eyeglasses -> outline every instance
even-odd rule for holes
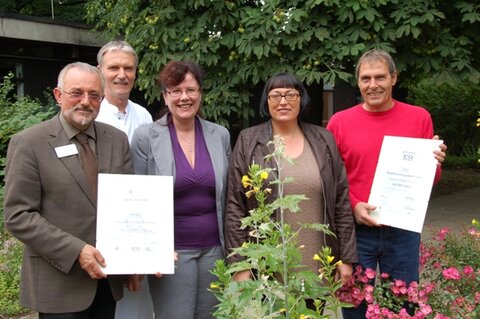
[[[61,91],[69,95],[70,95],[71,98],[76,99],[83,99],[86,93],[87,95],[89,100],[92,101],[99,102],[99,103],[103,100],[104,96],[96,92],[85,92],[81,90],[75,90],[70,92],[66,91],[61,88],[60,89]]]
[[[285,94],[274,93],[269,95],[268,98],[270,101],[275,102],[280,102],[282,98],[285,98],[285,100],[290,101],[294,101],[299,97],[299,93],[289,92]]]
[[[173,97],[180,97],[183,93],[184,91],[190,97],[196,97],[199,95],[200,89],[188,88],[185,90],[175,89],[171,91],[166,90],[168,91],[166,92],[171,95]]]

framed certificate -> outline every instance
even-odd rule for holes
[[[99,174],[98,183],[98,199],[97,214],[96,247],[104,257],[107,265],[102,270],[107,274],[153,274],[159,272],[163,274],[174,274],[173,191],[173,176],[106,174]]]
[[[432,151],[438,150],[443,141],[439,140],[401,137],[385,136],[383,142],[368,202],[378,207],[371,214],[379,223],[390,226],[421,233],[435,176],[437,162]]]

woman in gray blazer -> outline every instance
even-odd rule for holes
[[[199,66],[190,62],[170,61],[159,74],[164,100],[169,112],[156,122],[139,128],[135,131],[131,146],[135,173],[147,175],[170,175],[174,177],[174,240],[178,258],[174,275],[166,275],[160,278],[149,276],[149,284],[156,318],[177,318],[188,319],[213,318],[212,314],[218,301],[208,289],[215,277],[210,273],[217,259],[224,258],[223,250],[224,244],[223,231],[226,179],[229,159],[231,151],[229,132],[223,127],[198,117],[202,96],[202,75]]]

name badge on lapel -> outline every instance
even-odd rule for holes
[[[70,144],[64,146],[56,147],[55,150],[56,153],[58,158],[61,158],[78,154],[78,150],[75,144]]]

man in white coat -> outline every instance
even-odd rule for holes
[[[152,122],[152,117],[148,111],[140,105],[129,100],[130,93],[133,89],[138,63],[138,57],[134,49],[127,43],[123,41],[111,41],[104,45],[99,51],[97,57],[98,66],[105,79],[105,97],[101,104],[99,114],[95,120],[109,124],[125,132],[130,143],[135,129],[140,126]],[[124,288],[124,298],[116,305],[115,319],[153,319],[153,308],[148,285],[148,281],[144,279],[140,282],[140,291],[131,292]]]
[[[112,125],[126,133],[130,141],[136,128],[144,124],[152,123],[152,117],[148,111],[140,105],[128,99],[133,88],[136,77],[136,73],[138,62],[138,57],[134,49],[127,43],[123,41],[111,41],[104,45],[100,50],[97,56],[98,66],[106,80],[105,97],[101,104],[100,111],[96,120],[102,122]]]

